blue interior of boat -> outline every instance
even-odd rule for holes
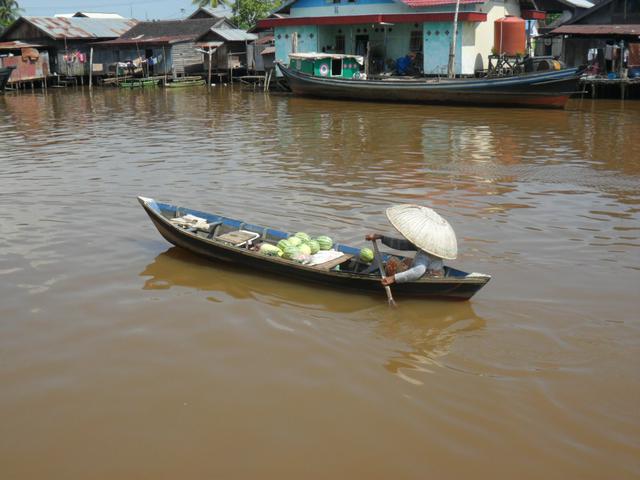
[[[205,219],[209,223],[213,223],[220,222],[229,227],[251,231],[263,235],[264,237],[268,236],[274,240],[287,238],[291,235],[286,232],[247,223],[238,220],[216,215],[201,211],[153,201],[147,203],[151,208],[166,217],[171,218],[184,215],[189,214]],[[334,248],[347,254],[350,254],[357,258],[361,249],[341,244],[335,244]],[[468,273],[445,265],[445,277],[465,277]],[[381,251],[383,261],[386,261],[392,256]]]

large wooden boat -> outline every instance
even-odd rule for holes
[[[12,72],[15,68],[14,66],[9,66],[11,67],[6,67],[0,68],[0,92],[4,91],[6,85],[10,77]]]
[[[274,256],[267,256],[249,247],[264,242],[273,244],[290,236],[287,232],[251,224],[218,215],[158,202],[150,198],[138,197],[140,203],[162,236],[169,242],[208,259],[234,263],[254,271],[258,270],[300,281],[313,282],[340,289],[348,288],[357,291],[383,292],[378,273],[369,273],[373,268],[359,260],[360,249],[340,244],[333,245],[337,253],[337,258],[320,264],[308,265]],[[409,296],[421,298],[442,298],[468,300],[490,280],[490,275],[464,272],[450,267],[445,267],[445,275],[441,277],[424,277],[417,281],[392,285],[394,296]],[[207,222],[206,228],[186,225],[180,221],[189,214]]]
[[[336,99],[437,104],[515,107],[563,108],[571,95],[577,92],[580,73],[578,68],[562,68],[515,75],[465,79],[415,78],[394,77],[382,78],[366,78],[354,66],[361,62],[361,57],[331,54],[291,54],[291,60],[288,66],[278,62],[279,68],[293,93],[299,95]]]

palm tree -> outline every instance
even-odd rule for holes
[[[16,0],[0,0],[0,31],[5,27],[9,25],[19,16],[20,12],[20,8]]]

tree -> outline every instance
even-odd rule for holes
[[[279,0],[236,0],[233,7],[234,14],[233,21],[241,28],[248,29],[255,25],[259,19],[266,17],[274,9],[280,5],[281,1]]]
[[[192,0],[193,4],[199,7],[209,7],[216,8],[219,6],[228,6],[232,8],[233,14],[232,21],[240,28],[247,29],[255,25],[258,20],[267,16],[270,12],[281,4],[281,0]]]
[[[20,14],[21,10],[16,0],[0,0],[0,32],[14,21]]]

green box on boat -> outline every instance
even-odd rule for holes
[[[337,54],[311,53],[300,53],[298,54],[290,54],[290,68],[312,76],[321,77],[346,78],[346,79],[359,78],[361,67],[363,60],[362,56]]]

